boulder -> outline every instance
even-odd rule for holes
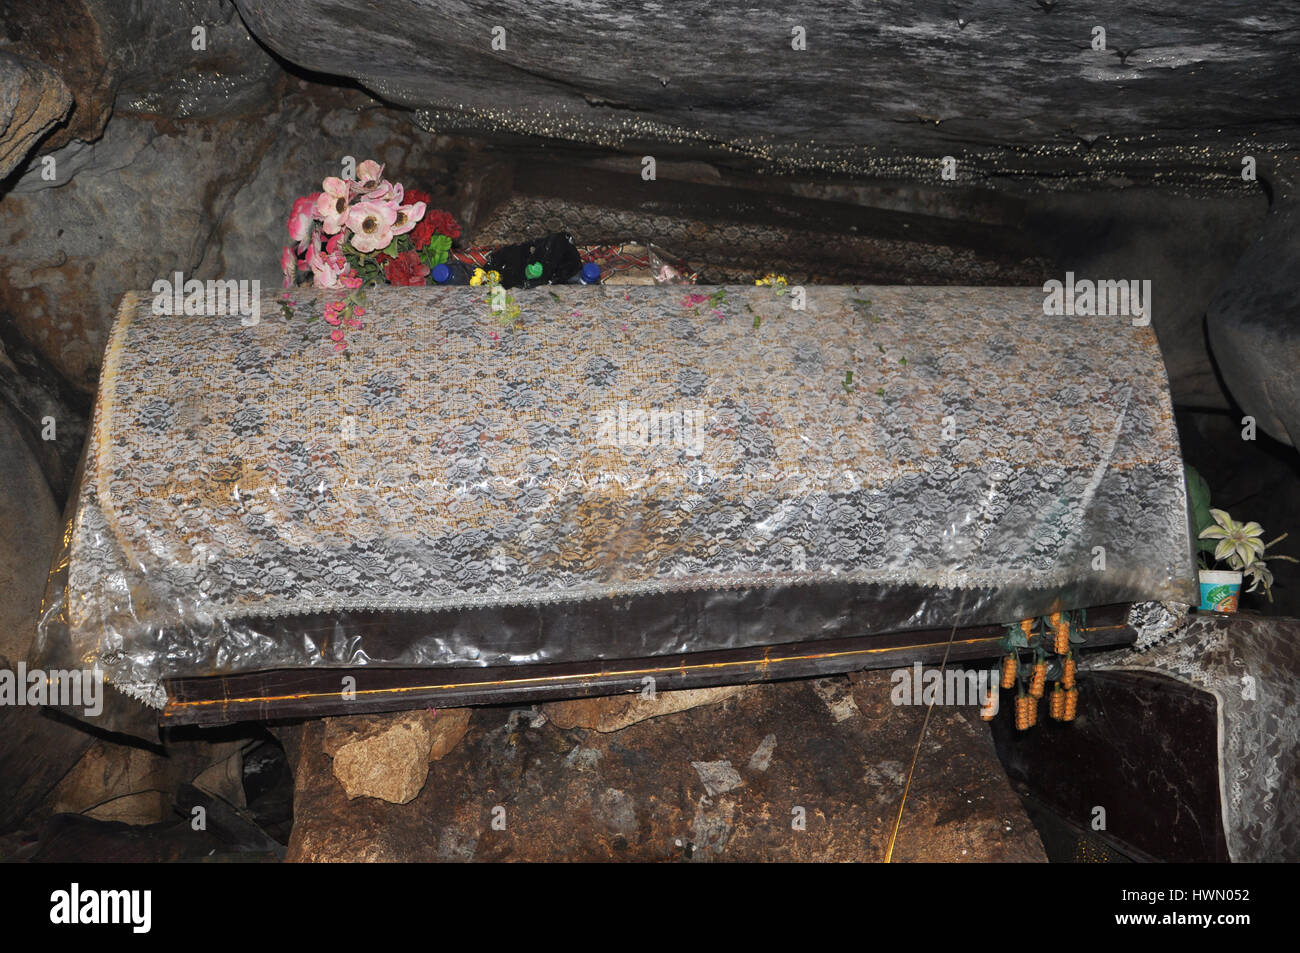
[[[406,804],[420,792],[427,776],[432,737],[425,720],[417,717],[391,719],[380,729],[339,746],[333,753],[333,772],[349,798],[370,797],[397,804]]]
[[[469,709],[430,709],[386,714],[325,719],[322,748],[333,760],[333,772],[350,798],[371,797],[399,804],[408,802],[417,795],[425,782],[428,762],[440,760],[453,750],[467,731],[471,713]]]
[[[21,164],[38,140],[67,114],[72,102],[71,94],[57,74],[47,66],[24,57],[0,51],[0,179],[4,179]]]

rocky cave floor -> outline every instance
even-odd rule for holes
[[[171,740],[165,753],[97,741],[20,829],[0,841],[0,852],[9,860],[252,861],[879,861],[886,855],[925,709],[891,704],[888,672],[767,684],[551,703],[520,709],[490,707],[324,719],[271,727],[250,738]],[[973,710],[939,708],[931,718],[892,857],[896,861],[1044,861],[1047,855],[994,750],[991,735]],[[194,830],[195,807],[205,811],[203,830]]]

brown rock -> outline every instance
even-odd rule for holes
[[[67,114],[73,98],[55,71],[41,63],[5,52],[0,52],[0,179],[5,177],[22,162],[38,140]]]
[[[466,733],[472,713],[471,709],[444,708],[377,714],[325,718],[322,750],[331,757],[335,757],[339,749],[345,745],[370,739],[389,730],[396,724],[409,723],[428,733],[430,739],[429,760],[438,760],[451,750]]]
[[[345,745],[368,740],[389,730],[399,724],[409,724],[430,735],[438,716],[431,710],[413,710],[402,712],[323,718],[324,733],[321,749],[331,757],[335,757],[340,749]]]
[[[50,813],[72,813],[133,824],[152,824],[171,819],[170,807],[179,786],[202,776],[214,764],[229,770],[227,763],[241,752],[243,742],[210,743],[188,742],[169,745],[164,754],[152,749],[97,740],[51,792],[46,806]],[[212,792],[228,797],[228,790]]]
[[[456,746],[468,731],[472,710],[467,708],[460,709],[439,709],[431,731],[431,743],[428,760],[434,761],[442,759]]]
[[[82,0],[65,0],[61,3],[57,27],[52,28],[47,11],[38,10],[36,4],[15,4],[7,14],[9,35],[17,41],[14,48],[39,61],[57,74],[71,92],[71,109],[64,123],[43,142],[43,151],[56,149],[75,139],[91,142],[100,136],[111,113],[118,82],[114,65],[100,25]]]
[[[342,744],[334,753],[333,772],[350,798],[369,797],[403,805],[415,798],[424,785],[427,775],[432,738],[429,728],[422,718],[396,719],[381,730]]]
[[[586,728],[604,732],[615,732],[642,721],[724,701],[744,691],[746,687],[737,685],[712,688],[657,692],[653,698],[643,698],[641,694],[586,698],[549,703],[541,706],[541,710],[559,729]]]

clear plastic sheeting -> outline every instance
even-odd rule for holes
[[[363,329],[349,331],[346,355],[334,351],[321,312],[334,293],[306,288],[261,298],[259,322],[246,327],[239,315],[156,316],[150,295],[127,295],[111,334],[77,504],[51,586],[37,651],[44,659],[98,661],[112,683],[155,705],[161,679],[304,666],[519,664],[629,658],[1012,619],[1062,608],[1141,600],[1193,603],[1196,596],[1182,470],[1164,370],[1152,330],[1126,316],[1046,317],[1039,288],[557,287],[513,292],[520,314],[494,311],[484,288],[382,288],[369,291]]]

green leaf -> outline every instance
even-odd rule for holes
[[[1205,480],[1194,467],[1184,465],[1185,477],[1187,485],[1189,512],[1193,535],[1198,538],[1202,531],[1215,523],[1210,513],[1211,505],[1210,490]],[[1195,538],[1196,550],[1212,554],[1216,547],[1218,541]]]
[[[1027,648],[1029,644],[1027,639],[1023,631],[1017,628],[1015,631],[1008,634],[1008,641],[1013,648]]]
[[[419,252],[421,262],[431,268],[448,261],[451,244],[451,239],[444,235],[434,235],[424,249]]]
[[[1069,643],[1076,645],[1086,644],[1085,638],[1081,635],[1071,630],[1069,637]]]

